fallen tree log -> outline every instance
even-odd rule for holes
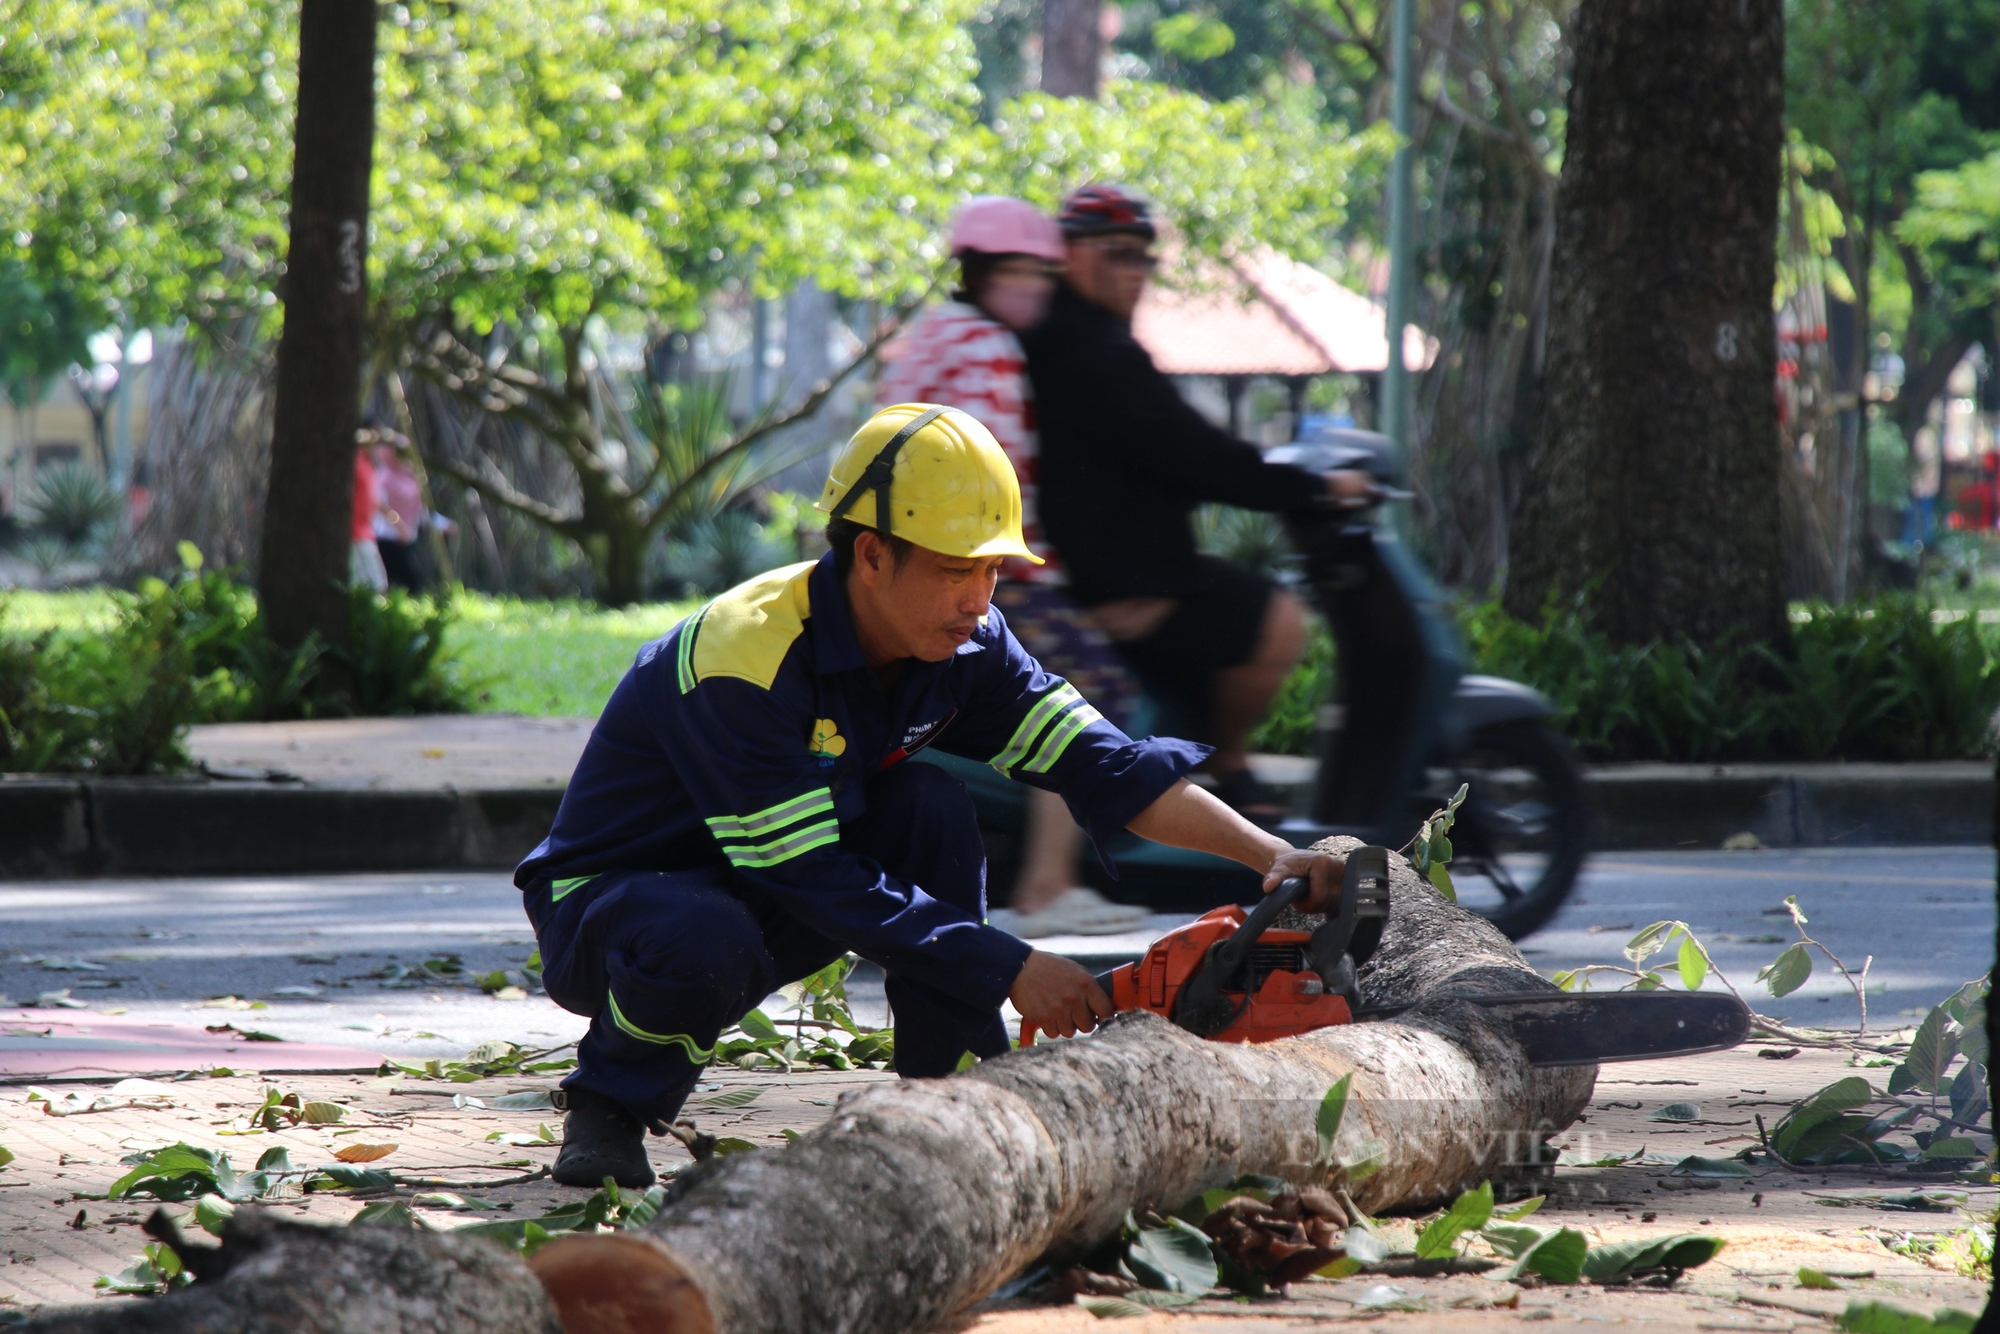
[[[1447,902],[1398,860],[1392,866],[1392,912],[1380,949],[1360,978],[1366,1005],[1416,1004],[1396,1021],[1343,1026],[1255,1047],[1202,1041],[1147,1013],[1122,1015],[1089,1039],[1045,1045],[986,1063],[955,1079],[882,1086],[843,1099],[830,1122],[783,1153],[733,1155],[685,1173],[672,1201],[642,1233],[558,1240],[530,1262],[560,1308],[568,1334],[644,1329],[749,1334],[807,1329],[868,1334],[925,1329],[978,1300],[1037,1257],[1072,1258],[1113,1233],[1128,1208],[1169,1208],[1247,1172],[1314,1180],[1317,1106],[1342,1075],[1354,1077],[1337,1151],[1383,1141],[1383,1165],[1352,1189],[1365,1211],[1434,1204],[1485,1179],[1538,1169],[1541,1140],[1569,1124],[1589,1100],[1595,1069],[1531,1070],[1512,1040],[1451,998],[1548,987],[1491,924]]]
[[[1382,1141],[1381,1167],[1351,1187],[1355,1203],[1370,1213],[1437,1203],[1481,1181],[1542,1172],[1541,1141],[1569,1124],[1589,1100],[1595,1069],[1532,1070],[1513,1041],[1455,998],[1549,987],[1489,923],[1448,903],[1398,860],[1392,863],[1392,910],[1380,950],[1360,976],[1365,1005],[1416,1005],[1393,1021],[1342,1026],[1256,1047],[1202,1041],[1147,1013],[1122,1015],[1087,1039],[1047,1044],[985,1063],[955,1078],[881,1085],[844,1097],[828,1122],[783,1151],[735,1154],[683,1171],[666,1206],[643,1231],[554,1240],[529,1262],[570,1334],[787,1334],[800,1330],[872,1334],[927,1329],[977,1301],[1038,1257],[1074,1258],[1113,1233],[1129,1208],[1168,1208],[1250,1171],[1309,1183],[1320,1176],[1315,1113],[1334,1081],[1354,1076],[1335,1154],[1357,1155],[1368,1140]],[[543,1331],[540,1313],[506,1284],[506,1310],[454,1325],[450,1319],[501,1293],[449,1246],[451,1237],[406,1232],[377,1259],[431,1303],[420,1311],[370,1302],[350,1256],[335,1279],[318,1272],[308,1247],[233,1268],[218,1280],[151,1304],[145,1330],[169,1334],[227,1328],[260,1334],[336,1331]],[[52,1334],[110,1327],[59,1317],[38,1327]],[[231,1321],[194,1318],[200,1304],[226,1302]],[[495,1250],[489,1263],[525,1279],[528,1271]],[[277,1284],[291,1295],[259,1304],[253,1290]],[[297,1318],[295,1302],[318,1310],[316,1323]]]

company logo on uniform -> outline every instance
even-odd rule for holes
[[[847,746],[846,739],[838,734],[836,723],[832,720],[823,718],[815,721],[810,746],[811,753],[826,763],[844,754]]]
[[[928,739],[930,735],[940,728],[942,720],[935,720],[928,723],[908,728],[902,738],[901,745],[905,748],[913,748]]]

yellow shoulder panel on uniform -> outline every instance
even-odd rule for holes
[[[769,690],[788,651],[802,632],[810,611],[808,583],[815,561],[774,569],[719,595],[701,614],[691,660],[695,681],[721,676],[741,678]]]

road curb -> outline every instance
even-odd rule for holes
[[[12,777],[0,782],[0,878],[371,872],[456,868],[511,868],[546,835],[561,799],[561,788],[461,789],[380,789],[302,784],[162,779],[91,779],[72,781]]]
[[[1996,791],[1993,767],[1977,761],[1907,764],[1823,764],[1788,766],[1616,765],[1591,769],[1586,784],[1597,813],[1595,848],[1602,850],[1648,850],[1720,846],[1725,839],[1749,833],[1767,847],[1990,845],[1996,830]]]
[[[31,775],[0,777],[0,878],[50,878],[101,875],[289,874],[512,867],[546,834],[560,802],[561,788],[387,789],[293,783],[223,782],[201,779],[90,779]],[[1586,781],[1596,814],[1593,848],[1606,851],[1720,847],[1730,837],[1750,833],[1767,847],[1985,845],[1994,839],[1996,789],[1992,770],[1982,763],[1895,765],[1705,766],[1631,765],[1594,768]]]

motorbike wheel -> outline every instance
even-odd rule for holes
[[[1511,939],[1519,940],[1544,925],[1568,899],[1588,850],[1589,820],[1581,768],[1566,740],[1544,723],[1523,721],[1501,724],[1476,731],[1466,752],[1442,773],[1447,797],[1462,782],[1470,789],[1452,830],[1454,858],[1448,867],[1462,904],[1488,918]]]

